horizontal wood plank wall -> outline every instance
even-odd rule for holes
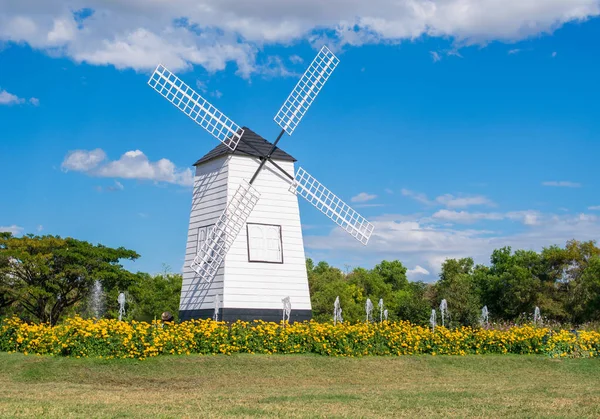
[[[254,262],[248,262],[247,231],[244,227],[228,253],[225,261],[224,308],[265,309],[282,309],[282,299],[289,295],[293,310],[311,310],[310,299],[305,261],[305,257],[297,196],[289,192],[290,182],[268,162],[255,181],[254,185],[261,195],[260,199],[249,219],[249,223],[281,225],[283,255],[283,264]],[[245,156],[233,155],[230,159],[228,166],[228,189],[229,199],[233,195],[241,182],[251,178],[259,163],[258,159]],[[280,166],[293,176],[294,172],[294,162],[276,161]]]
[[[198,229],[215,223],[226,206],[228,185],[228,165],[229,155],[210,161],[196,167],[195,179],[186,250],[182,289],[180,304],[180,312],[189,312],[197,310],[214,310],[214,296],[218,294],[223,299],[223,284],[224,268],[220,268],[211,286],[200,286],[196,273],[191,269],[190,265],[197,253]]]

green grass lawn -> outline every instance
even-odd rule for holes
[[[421,356],[408,357],[330,358],[321,356],[293,355],[268,356],[260,355],[161,357],[140,361],[59,358],[0,353],[0,417],[214,417],[218,416],[333,417],[428,417],[435,416],[458,417],[600,417],[600,359],[553,359],[531,356],[497,356],[443,357]]]

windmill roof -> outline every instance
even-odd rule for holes
[[[273,145],[273,144],[262,137],[253,131],[246,127],[243,127],[244,132],[234,152],[222,143],[218,145],[193,164],[196,166],[221,156],[229,154],[248,155],[256,157],[263,157],[267,155]],[[278,147],[271,154],[272,159],[276,160],[291,161],[295,163],[296,159]]]

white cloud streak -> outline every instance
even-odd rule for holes
[[[357,195],[351,198],[351,202],[356,203],[362,203],[370,201],[377,198],[377,195],[371,194],[369,194],[365,192],[362,192]]]
[[[417,265],[412,269],[408,269],[406,274],[409,280],[414,281],[420,279],[417,277],[422,276],[426,276],[430,275],[430,272],[426,269],[420,266],[421,265]]]
[[[14,225],[8,226],[0,226],[0,232],[8,232],[13,234],[14,235],[19,235],[23,233],[24,229],[25,228],[12,224]]]
[[[123,154],[120,159],[111,161],[107,159],[106,153],[102,149],[89,150],[77,150],[69,152],[62,163],[61,167],[63,171],[75,171],[84,173],[90,176],[99,177],[146,180],[157,182],[163,182],[187,186],[193,186],[193,175],[191,169],[177,169],[174,163],[167,159],[161,159],[152,163],[141,150],[129,151]],[[121,183],[117,182],[110,190],[119,190],[124,188]]]
[[[27,99],[19,97],[17,95],[10,93],[5,90],[0,90],[0,105],[16,105],[28,103],[34,106],[39,106],[40,103],[38,98],[33,97],[27,100]]]
[[[294,54],[289,57],[289,61],[294,64],[301,64],[304,62],[303,58],[299,56]]]
[[[487,198],[483,196],[475,196],[457,197],[453,195],[449,194],[445,194],[436,198],[436,202],[445,206],[449,208],[465,208],[471,206],[479,206],[483,205],[488,206],[496,206],[493,202]]]
[[[470,206],[488,206],[492,207],[496,205],[493,201],[484,196],[479,195],[471,196],[457,196],[450,194],[441,195],[432,200],[429,199],[426,194],[412,191],[407,189],[402,189],[401,192],[403,196],[409,197],[420,203],[430,206],[442,205],[448,208],[466,208]]]
[[[492,212],[488,213],[480,212],[455,211],[443,209],[438,211],[432,215],[433,219],[460,224],[471,224],[480,221],[494,221],[507,220],[518,221],[525,225],[534,225],[538,223],[540,215],[537,211],[517,211],[504,213]]]
[[[431,217],[420,217],[396,216],[390,214],[370,220],[376,227],[367,247],[348,239],[347,232],[335,227],[325,236],[305,235],[305,245],[309,251],[325,255],[329,261],[335,260],[341,263],[351,262],[355,265],[366,265],[378,263],[382,260],[398,259],[408,266],[421,266],[430,272],[430,276],[423,275],[423,279],[434,280],[444,260],[450,258],[473,257],[477,263],[488,263],[491,252],[495,249],[505,246],[510,246],[514,249],[530,249],[539,250],[543,247],[555,244],[564,245],[569,239],[586,240],[597,240],[600,235],[600,217],[587,214],[566,215],[546,214],[537,214],[535,223],[523,221],[524,227],[519,231],[508,234],[481,229],[458,229],[431,223]],[[525,220],[528,210],[511,215]]]
[[[600,0],[400,0],[396,1],[384,0],[333,0],[325,2],[321,0],[259,0],[252,2],[240,0],[134,0],[124,1],[102,0],[29,0],[9,1],[3,0],[0,18],[0,41],[29,44],[32,48],[95,65],[108,65],[145,71],[153,69],[160,61],[175,71],[188,69],[194,65],[200,65],[210,71],[221,71],[230,61],[237,65],[239,74],[246,77],[260,70],[256,63],[257,53],[267,45],[288,45],[294,42],[307,41],[316,46],[326,43],[335,48],[381,43],[397,43],[423,36],[452,38],[456,46],[479,44],[484,45],[491,41],[512,42],[551,32],[568,22],[582,21],[600,14]]]
[[[556,187],[577,188],[583,187],[580,183],[568,181],[547,181],[542,183],[543,186]]]

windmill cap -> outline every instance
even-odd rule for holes
[[[243,127],[244,132],[235,151],[233,151],[223,144],[218,145],[193,164],[197,166],[219,157],[229,154],[234,154],[264,158],[274,145],[247,127]],[[296,159],[278,147],[273,152],[271,156],[273,160],[287,161],[296,162]]]

